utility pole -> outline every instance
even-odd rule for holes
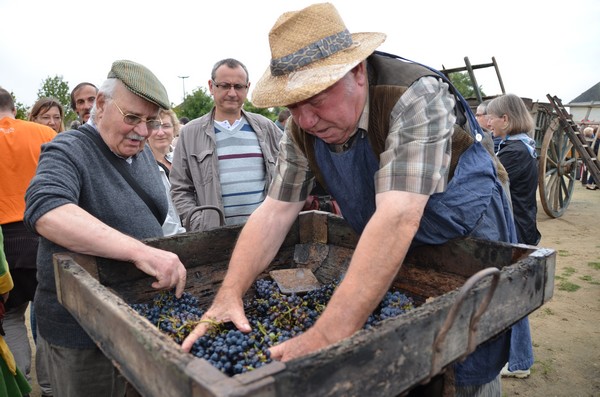
[[[183,88],[183,92],[182,103],[185,99],[185,79],[189,77],[190,76],[177,76],[182,79]]]

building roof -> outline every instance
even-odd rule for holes
[[[571,100],[569,104],[565,105],[566,106],[577,103],[578,104],[596,102],[600,107],[600,82],[599,82],[593,86],[575,98],[575,99]]]

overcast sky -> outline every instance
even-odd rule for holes
[[[27,106],[32,106],[46,77],[62,76],[71,89],[82,80],[101,85],[115,59],[129,59],[143,64],[155,73],[165,86],[172,104],[181,103],[184,84],[187,94],[200,87],[206,87],[213,64],[220,59],[234,57],[245,63],[249,70],[251,83],[256,82],[267,68],[270,58],[268,33],[279,15],[286,11],[301,9],[315,1],[291,0],[160,1],[110,0],[91,2],[69,0],[33,1],[0,0],[2,31],[0,35],[0,85],[15,94],[17,100]],[[464,56],[473,64],[489,63],[495,56],[506,91],[537,101],[546,102],[546,94],[557,95],[565,104],[600,81],[600,0],[543,1],[517,0],[492,1],[433,0],[429,1],[393,0],[344,1],[333,0],[350,32],[385,32],[388,38],[379,49],[440,69],[465,66]],[[494,68],[476,70],[476,78],[487,95],[501,94]]]

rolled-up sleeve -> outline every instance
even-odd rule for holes
[[[79,200],[81,182],[81,178],[76,166],[68,152],[73,149],[67,141],[57,138],[53,141],[42,146],[42,151],[36,173],[30,183],[25,195],[26,207],[24,218],[24,222],[28,229],[35,233],[35,225],[39,218],[48,212],[58,207],[71,203],[77,204]]]

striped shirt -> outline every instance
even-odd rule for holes
[[[385,149],[380,156],[380,167],[375,176],[375,189],[376,193],[388,191],[404,191],[428,195],[445,191],[447,181],[447,177],[451,156],[451,139],[455,117],[454,110],[455,101],[453,96],[448,90],[448,85],[438,78],[427,76],[414,82],[400,98],[392,111],[390,129],[385,145]],[[275,177],[269,191],[269,196],[282,201],[296,202],[305,200],[314,184],[314,176],[308,165],[308,160],[286,132],[281,142]],[[368,98],[356,128],[368,131],[369,109]]]
[[[233,225],[246,222],[251,213],[263,202],[266,195],[265,189],[266,177],[263,156],[256,134],[244,117],[239,122],[235,122],[231,127],[228,123],[214,122],[220,180],[226,225]]]

